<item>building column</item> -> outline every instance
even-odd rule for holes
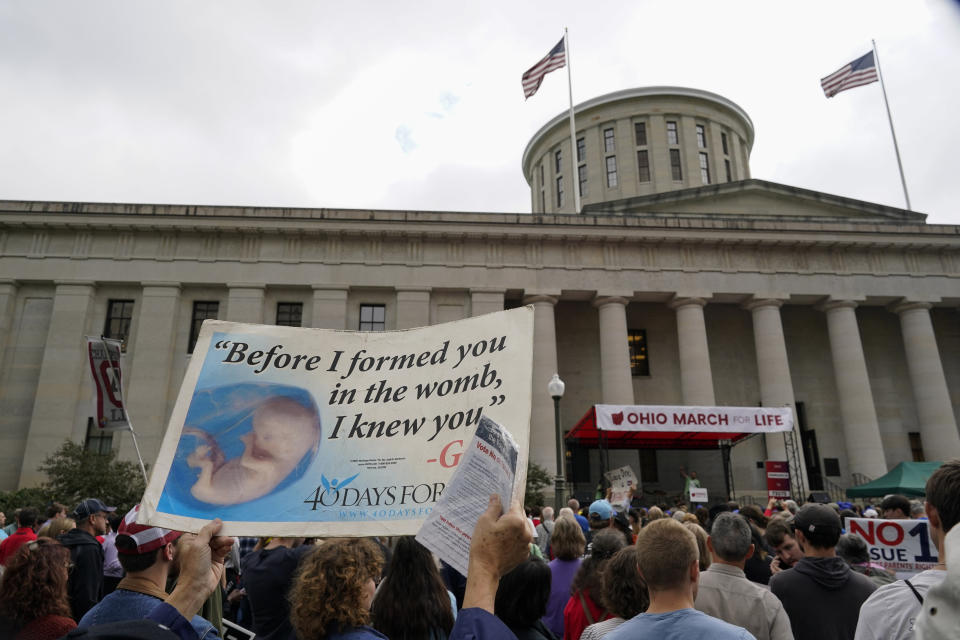
[[[87,422],[77,420],[77,405],[84,399],[80,397],[89,368],[84,337],[93,303],[95,288],[93,282],[57,282],[49,326],[20,475],[20,487],[37,486],[46,478],[37,468],[45,458],[56,451],[66,437],[82,440]]]
[[[593,305],[598,308],[599,320],[602,402],[606,404],[625,405],[632,405],[634,401],[633,386],[630,365],[626,313],[627,300],[623,297],[613,296],[599,296],[593,301]]]
[[[317,286],[313,286],[313,298],[311,324],[312,328],[320,328],[346,330],[348,287]]]
[[[751,301],[743,306],[752,313],[755,348],[758,367],[758,375],[762,406],[771,407],[780,407],[789,406],[793,412],[795,422],[793,432],[794,442],[799,462],[799,468],[794,467],[791,471],[792,478],[801,478],[802,487],[796,488],[805,493],[807,482],[803,449],[796,417],[795,400],[780,312],[782,300],[765,298]],[[786,441],[786,433],[782,434],[768,434],[764,436],[768,460],[790,461],[787,454]]]
[[[843,432],[850,472],[862,474],[872,479],[878,478],[886,473],[887,469],[877,416],[871,389],[855,311],[857,303],[848,299],[824,302],[818,308],[826,313],[831,352],[844,428]]]
[[[703,309],[706,303],[706,299],[695,297],[680,297],[670,302],[669,306],[676,311],[677,323],[682,396],[684,404],[699,406],[715,406],[715,399]]]
[[[5,350],[9,340],[12,331],[14,307],[16,302],[17,288],[17,283],[13,280],[0,280],[0,366],[4,366],[4,360]]]
[[[125,402],[145,462],[153,462],[158,454],[168,418],[168,393],[175,351],[171,347],[175,342],[180,300],[180,283],[146,282],[143,285],[135,339],[132,345],[133,360],[128,366],[129,382],[125,384]],[[131,440],[123,436],[121,440],[120,455],[126,459],[135,459],[136,453]]]
[[[229,283],[226,320],[236,322],[259,324],[264,324],[264,298],[265,286],[257,284],[245,284]]]
[[[430,288],[398,288],[396,292],[396,329],[405,329],[428,326],[430,325]]]
[[[492,289],[470,289],[471,301],[471,317],[504,310],[504,291]]]
[[[555,315],[556,297],[548,295],[527,295],[522,302],[534,306],[534,321],[531,410],[529,456],[531,461],[537,463],[553,475],[557,472],[556,465],[556,433],[553,401],[547,391],[547,386],[554,373],[558,373]]]
[[[924,455],[927,460],[948,460],[960,457],[960,438],[940,357],[929,311],[932,305],[925,302],[903,302],[893,307],[894,311],[899,314],[909,374],[911,380],[918,417]]]

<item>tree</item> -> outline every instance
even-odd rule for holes
[[[37,487],[25,488],[14,491],[0,492],[0,511],[6,515],[7,524],[12,524],[14,521],[14,511],[19,508],[24,508],[31,507],[36,509],[42,514],[49,503],[53,501],[52,495],[45,488]]]
[[[109,506],[115,506],[122,514],[141,500],[145,487],[144,480],[137,463],[117,460],[117,452],[112,450],[105,454],[93,452],[67,439],[58,450],[46,458],[39,469],[47,474],[48,480],[44,487],[55,499],[71,507],[86,498],[97,498]]]
[[[531,506],[544,506],[545,499],[542,490],[553,483],[553,478],[545,468],[531,461],[528,466],[526,481],[526,487],[524,501],[524,505]]]

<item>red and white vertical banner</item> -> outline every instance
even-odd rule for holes
[[[121,363],[121,341],[96,337],[87,337],[87,348],[88,360],[94,384],[94,414],[98,428],[105,430],[131,430],[123,405]]]
[[[789,465],[787,461],[768,461],[765,462],[768,495],[768,499],[789,499],[791,496]]]

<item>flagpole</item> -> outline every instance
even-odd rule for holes
[[[892,137],[903,190],[905,198],[907,210],[912,210],[909,196],[896,137],[890,109],[884,83],[875,41],[871,40],[878,74],[880,82]]]
[[[581,198],[579,190],[579,177],[577,171],[577,155],[576,134],[573,103],[572,96],[572,84],[571,61],[568,33],[566,26],[564,29],[564,47],[566,59],[566,65],[568,72],[569,119],[571,143],[571,163],[572,167],[571,182],[571,186],[574,194],[575,208],[575,214],[581,213]]]

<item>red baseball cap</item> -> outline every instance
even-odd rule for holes
[[[139,509],[139,504],[133,507],[125,516],[117,531],[117,537],[125,536],[133,540],[135,547],[125,549],[118,545],[117,552],[124,555],[139,555],[154,551],[175,540],[181,536],[183,532],[170,530],[136,523],[137,514]]]

